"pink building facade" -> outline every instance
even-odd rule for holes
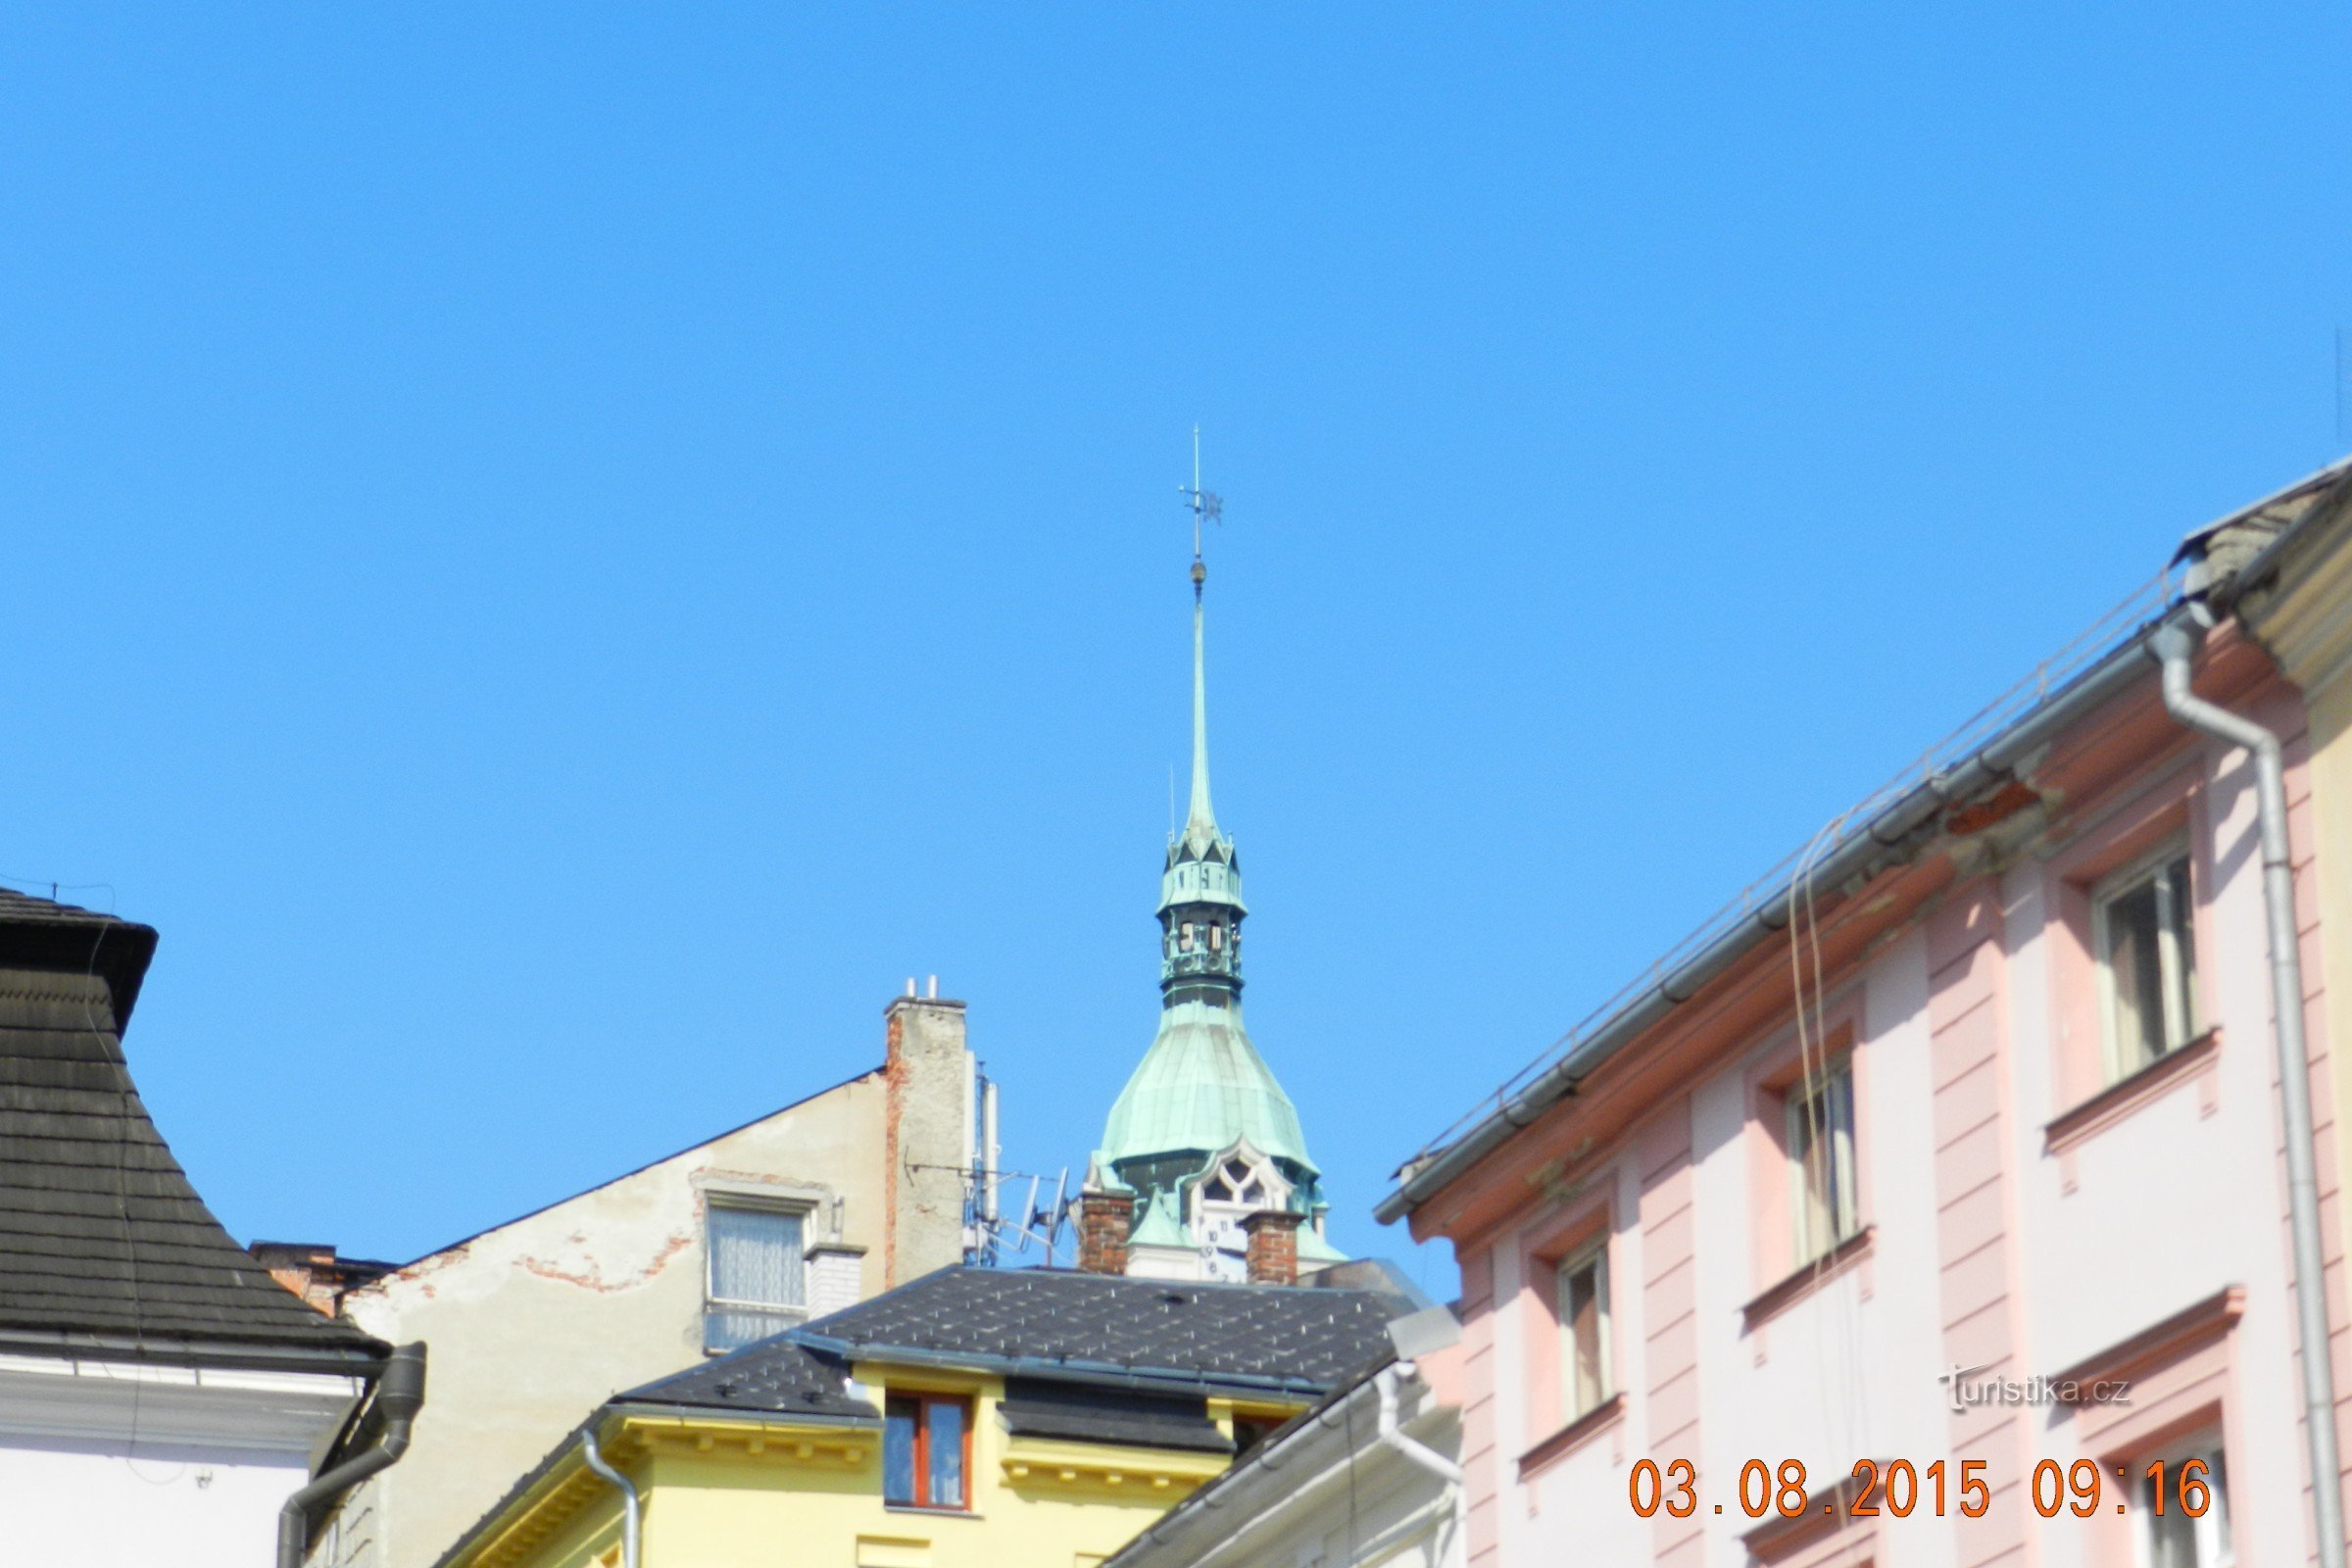
[[[2253,772],[2248,754],[2187,729],[2167,710],[2143,636],[2126,635],[2056,692],[2032,694],[1972,748],[1933,811],[1884,807],[1824,840],[1842,849],[1737,916],[1744,928],[1634,989],[1545,1068],[1407,1167],[1382,1213],[1453,1245],[1463,1279],[1467,1537],[1470,1563],[2106,1568],[2288,1564],[2315,1558],[2281,1111]],[[2225,621],[2195,655],[2195,690],[2283,738],[2335,1388],[2351,1391],[2320,909],[2303,700],[2264,651]]]

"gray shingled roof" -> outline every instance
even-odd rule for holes
[[[790,1339],[840,1354],[1014,1365],[1025,1371],[1124,1375],[1159,1382],[1278,1384],[1303,1392],[1331,1387],[1388,1348],[1386,1325],[1412,1305],[1380,1291],[1158,1281],[1062,1270],[953,1267],[930,1275],[792,1332]]]
[[[755,1344],[617,1396],[613,1402],[678,1405],[754,1412],[878,1420],[879,1412],[869,1403],[846,1394],[847,1368],[838,1359],[813,1353],[781,1337]]]
[[[304,1354],[362,1360],[383,1353],[380,1344],[311,1309],[281,1287],[231,1239],[197,1195],[150,1118],[127,1069],[118,1036],[157,942],[151,927],[0,889],[0,1333],[16,1348],[88,1336],[142,1342],[151,1352],[173,1341],[221,1356]]]

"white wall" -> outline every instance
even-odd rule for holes
[[[278,1513],[286,1497],[309,1479],[312,1452],[330,1439],[363,1387],[357,1380],[335,1377],[174,1368],[11,1356],[0,1358],[0,1562],[11,1568],[109,1568],[168,1564],[177,1568],[256,1568],[272,1560]]]

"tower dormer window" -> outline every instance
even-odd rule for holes
[[[1207,934],[1209,950],[1213,953],[1223,952],[1224,927],[1220,924],[1210,924]]]
[[[1192,952],[1194,945],[1194,924],[1188,921],[1179,925],[1178,946],[1180,952]]]

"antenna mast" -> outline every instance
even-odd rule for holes
[[[1194,553],[1191,574],[1198,601],[1201,593],[1205,575],[1202,552],[1202,522],[1207,521],[1221,522],[1222,497],[1201,487],[1200,425],[1196,424],[1193,431],[1193,480],[1190,487],[1179,487],[1191,514]]]

